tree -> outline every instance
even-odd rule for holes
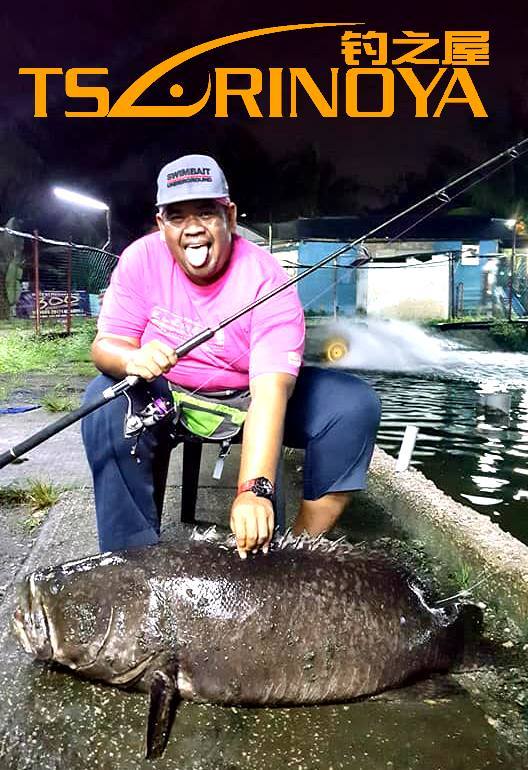
[[[318,150],[314,145],[309,144],[279,159],[275,165],[276,195],[274,218],[284,218],[289,219],[301,216],[311,217],[329,215],[357,214],[359,185],[352,177],[339,176],[333,163],[326,159],[321,158]]]
[[[23,239],[3,231],[0,234],[0,319],[4,320],[9,318],[11,314],[11,308],[16,304],[20,291],[24,256],[23,255]],[[5,227],[11,230],[16,230],[18,226],[15,218],[11,217],[7,222]]]

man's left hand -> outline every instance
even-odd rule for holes
[[[241,558],[245,559],[249,551],[255,552],[260,548],[267,554],[274,529],[274,512],[272,503],[269,499],[257,496],[251,491],[240,493],[235,499],[231,509],[230,526],[236,538],[237,549]]]

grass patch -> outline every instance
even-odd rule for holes
[[[52,483],[39,479],[28,480],[26,487],[12,485],[0,489],[0,505],[11,506],[23,506],[29,509],[25,514],[21,524],[26,531],[31,532],[41,524],[46,516],[50,507],[56,504],[60,497],[61,489]]]
[[[473,571],[470,566],[462,562],[452,573],[452,578],[456,588],[460,590],[466,590],[475,582],[473,578]]]
[[[27,494],[27,490],[15,485],[0,488],[0,506],[15,506],[24,504],[28,502]]]
[[[0,375],[0,403],[7,403],[15,390],[21,386],[22,380],[22,376],[18,374],[16,375]]]
[[[30,504],[32,511],[40,511],[56,504],[61,494],[61,490],[50,482],[43,481],[43,480],[36,479],[30,481],[26,489],[27,493],[27,499]]]
[[[21,522],[22,527],[26,532],[31,533],[41,525],[46,517],[48,512],[47,509],[42,509],[44,510],[34,511]]]
[[[41,404],[47,411],[52,413],[61,412],[70,412],[80,407],[80,399],[75,395],[64,392],[57,388],[52,391],[46,393],[41,399]]]
[[[91,319],[85,321],[73,330],[72,334],[67,337],[36,335],[33,330],[16,327],[0,334],[0,374],[5,373],[13,374],[32,371],[42,371],[48,373],[66,368],[71,375],[82,374],[95,374],[95,369],[90,359],[90,347],[96,333],[96,321]]]

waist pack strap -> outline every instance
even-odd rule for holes
[[[198,436],[212,440],[222,441],[236,436],[243,426],[250,403],[250,396],[249,391],[228,391],[203,394],[203,393],[190,392],[176,385],[171,385],[172,396],[179,415],[179,420],[186,429]]]

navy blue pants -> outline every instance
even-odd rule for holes
[[[285,446],[305,449],[304,484],[304,499],[315,500],[328,493],[364,489],[380,417],[380,400],[369,385],[354,375],[339,370],[314,367],[302,367],[287,409],[284,438]],[[103,551],[157,543],[159,539],[160,525],[170,452],[175,447],[170,435],[171,424],[167,421],[159,423],[142,435],[138,448],[139,463],[130,453],[135,439],[126,439],[123,432],[127,403],[125,396],[119,396],[83,419],[82,434],[88,460],[93,474],[99,544]],[[134,402],[136,409],[151,400],[152,396],[168,396],[167,382],[163,377],[149,383],[142,381],[134,390]],[[86,402],[94,400],[107,387],[116,383],[111,378],[100,375],[88,385],[85,397]]]

